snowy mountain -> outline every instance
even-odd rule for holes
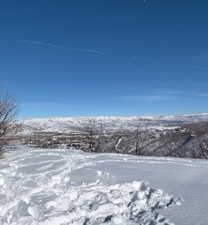
[[[108,117],[104,116],[96,117],[77,117],[52,118],[32,119],[19,121],[19,123],[23,125],[23,129],[22,134],[30,134],[37,131],[40,132],[53,132],[68,133],[74,131],[78,127],[90,120],[94,120],[97,124],[98,123],[102,124],[104,129],[109,130],[131,129],[135,129],[136,126],[142,129],[161,129],[159,130],[168,129],[172,129],[178,126],[185,124],[196,122],[204,121],[208,121],[208,113],[201,114],[180,115],[162,116],[145,116],[123,117],[112,117],[114,116]]]

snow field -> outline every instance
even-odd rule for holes
[[[97,169],[90,180],[79,180],[80,172],[83,168],[86,177],[88,176],[93,166],[97,163],[95,154],[87,154],[80,151],[60,150],[32,149],[19,146],[17,149],[7,152],[0,165],[0,224],[5,225],[92,225],[106,224],[113,225],[134,225],[138,224],[143,225],[172,225],[172,223],[158,213],[162,209],[179,203],[171,196],[158,189],[154,189],[144,182],[136,181],[111,184],[111,173]]]

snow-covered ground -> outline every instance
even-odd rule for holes
[[[114,154],[99,154],[85,153],[77,150],[51,149],[35,149],[19,146],[11,148],[4,155],[4,159],[0,159],[0,225],[66,225],[70,224],[81,225],[97,225],[101,224],[122,225],[170,225],[172,221],[177,225],[204,225],[208,224],[208,209],[207,205],[208,199],[207,191],[208,179],[207,173],[208,167],[208,162],[203,160],[144,157]],[[180,206],[178,199],[182,198]]]

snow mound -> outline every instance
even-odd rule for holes
[[[87,185],[83,185],[80,187],[71,187],[66,192],[60,193],[55,193],[49,190],[40,190],[40,192],[33,193],[30,197],[30,199],[23,199],[16,202],[10,201],[7,203],[8,209],[1,215],[0,220],[1,224],[9,224],[14,225],[18,224],[31,225],[35,224],[46,225],[66,225],[70,224],[83,225],[95,225],[102,224],[119,225],[123,224],[134,225],[138,224],[151,225],[172,225],[167,220],[156,212],[156,210],[168,207],[170,205],[175,203],[172,197],[164,193],[160,190],[156,190],[152,189],[143,182],[134,182],[118,185],[120,184],[108,186],[96,183]],[[5,207],[2,204],[1,207]]]
[[[177,203],[171,196],[158,189],[152,189],[147,183],[136,181],[119,184],[109,184],[95,179],[94,182],[87,183],[81,182],[78,184],[74,182],[71,173],[83,167],[87,170],[90,166],[94,155],[89,155],[81,152],[54,150],[23,150],[13,151],[6,155],[7,158],[1,161],[0,170],[0,225],[67,225],[71,224],[76,225],[98,225],[102,224],[115,225],[173,225],[169,221],[159,214],[158,210],[168,207]],[[103,175],[101,173],[98,177]]]

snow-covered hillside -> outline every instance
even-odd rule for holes
[[[171,129],[183,124],[202,121],[208,121],[208,113],[202,114],[181,115],[165,116],[144,116],[140,117],[136,116],[132,117],[78,117],[50,118],[34,119],[18,121],[23,125],[23,134],[29,134],[35,131],[46,132],[56,132],[67,133],[74,130],[77,127],[85,123],[90,119],[98,122],[103,124],[104,129],[112,130],[125,128],[126,129],[135,129],[135,127],[145,128],[162,129]]]
[[[67,225],[71,224],[82,225],[97,225],[101,224],[118,225],[134,225],[138,224],[147,225],[170,225],[172,221],[177,225],[208,225],[207,208],[208,195],[206,194],[208,181],[207,175],[208,161],[199,160],[164,158],[141,157],[113,154],[101,154],[85,153],[77,150],[49,149],[35,149],[18,146],[11,149],[11,145],[0,162],[0,225]],[[183,198],[181,207],[178,201],[178,197]]]

